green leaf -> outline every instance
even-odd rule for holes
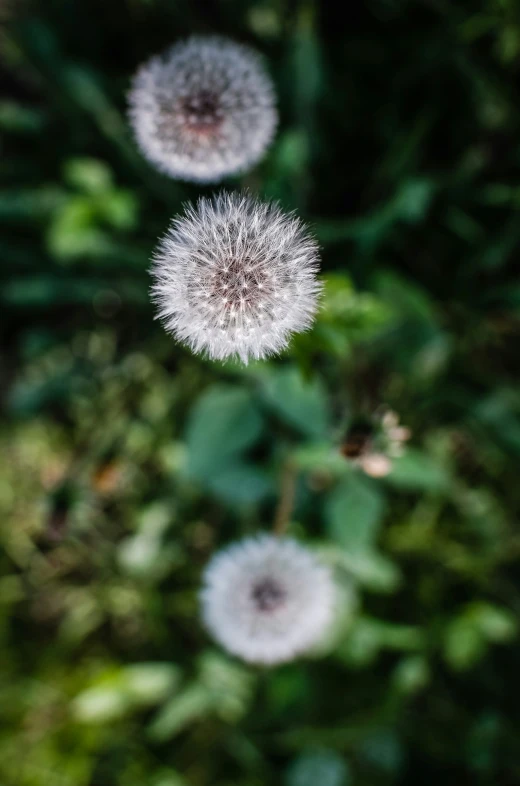
[[[373,662],[381,649],[387,649],[406,652],[419,650],[424,645],[424,636],[421,628],[415,626],[394,624],[379,619],[366,616],[362,616],[356,619],[338,653],[341,658],[354,665],[365,666]]]
[[[161,709],[148,728],[149,735],[154,741],[161,742],[172,738],[195,720],[211,711],[213,703],[213,699],[209,690],[203,685],[195,683],[173,698]]]
[[[128,191],[118,189],[105,194],[100,198],[96,200],[96,207],[101,217],[109,224],[117,229],[124,230],[129,230],[135,227],[137,215],[137,201],[134,195]]]
[[[129,698],[119,684],[107,685],[96,687],[83,691],[73,702],[73,713],[77,720],[86,723],[106,723],[123,717],[131,705]]]
[[[393,683],[398,691],[406,695],[415,693],[426,687],[430,680],[430,671],[426,659],[421,655],[413,655],[405,657],[401,659],[393,674]]]
[[[329,322],[345,328],[351,338],[365,338],[386,323],[392,318],[393,313],[387,304],[372,294],[356,292],[349,277],[339,273],[329,273],[324,278],[324,288],[321,308],[317,318],[320,321]]]
[[[238,456],[252,446],[260,435],[263,423],[261,415],[248,390],[221,385],[212,388],[201,396],[195,404],[190,414],[186,435],[187,461],[187,471],[193,477],[200,480],[212,479],[215,472],[235,461]]]
[[[338,449],[329,442],[319,443],[320,442],[312,443],[309,442],[302,445],[295,450],[292,455],[293,463],[300,469],[305,472],[317,472],[330,474],[332,478],[343,476],[351,471],[350,465],[341,454]]]
[[[343,478],[330,494],[325,506],[325,516],[328,533],[332,540],[348,551],[354,553],[371,551],[375,546],[384,510],[384,502],[381,494],[375,482],[363,476],[359,472],[353,471],[347,476]]]
[[[296,367],[286,367],[266,370],[261,377],[263,395],[266,402],[286,423],[294,427],[307,436],[317,438],[325,436],[329,429],[329,406],[326,392],[321,380],[316,377],[312,380],[307,380]]]
[[[46,116],[42,111],[10,100],[2,100],[0,103],[0,128],[5,131],[14,132],[25,134],[33,134],[41,131],[45,125],[46,121]]]
[[[496,642],[506,642],[515,637],[518,629],[518,624],[515,616],[511,611],[488,603],[478,602],[470,605],[467,610],[467,617],[473,621],[475,625],[488,640]]]
[[[351,666],[363,668],[373,663],[376,659],[382,646],[381,639],[378,628],[373,624],[371,620],[364,617],[356,619],[345,641],[337,651],[337,657]]]
[[[441,493],[448,491],[450,484],[450,477],[445,468],[432,457],[425,453],[416,449],[407,449],[401,457],[393,459],[390,473],[386,476],[385,481],[399,489],[414,491],[427,491]]]
[[[158,580],[162,578],[168,573],[176,555],[175,547],[165,547],[160,538],[139,533],[124,539],[119,545],[117,553],[118,563],[121,569],[128,575],[137,578],[154,579]]]
[[[366,551],[349,551],[342,548],[341,556],[337,561],[342,568],[348,572],[349,576],[371,591],[382,593],[390,593],[396,590],[401,583],[402,579],[401,573],[397,565],[384,555],[374,550]]]
[[[187,781],[179,774],[177,772],[170,769],[161,769],[153,778],[150,783],[150,786],[188,786]]]
[[[79,721],[87,723],[106,723],[117,719],[137,708],[157,703],[166,697],[175,687],[180,675],[179,669],[171,663],[142,663],[103,672],[94,685],[81,692],[75,699],[72,706],[74,715]]]
[[[170,502],[156,501],[141,510],[138,521],[138,530],[133,534],[125,538],[117,546],[117,560],[120,567],[126,574],[138,578],[152,580],[158,580],[165,576],[183,553],[179,543],[171,543],[165,544],[163,538],[165,532],[171,523],[175,513]]]
[[[520,420],[518,413],[520,406],[517,392],[506,388],[494,392],[485,398],[481,399],[475,408],[473,415],[488,432],[492,440],[496,440],[516,455],[520,455]]]
[[[305,752],[294,761],[289,769],[286,780],[287,786],[349,786],[352,782],[349,765],[337,752],[330,750],[317,750]]]
[[[110,170],[104,162],[91,158],[82,158],[80,159],[73,159],[68,161],[65,168],[65,178],[67,182],[79,190],[89,194],[97,194],[109,191],[112,187],[112,175]]]
[[[444,655],[446,660],[453,669],[458,670],[465,670],[471,667],[482,658],[485,653],[487,648],[485,639],[480,630],[474,625],[472,621],[463,615],[452,620],[448,626],[444,638]]]
[[[469,604],[453,619],[448,623],[444,636],[444,655],[449,664],[456,670],[468,669],[484,656],[489,642],[506,642],[514,638],[517,632],[517,624],[516,619],[510,611],[486,602],[475,602]]]
[[[256,504],[270,495],[275,494],[275,485],[267,473],[251,464],[243,463],[226,467],[222,472],[216,470],[215,474],[208,482],[208,486],[216,496],[231,505],[239,506]]]
[[[402,767],[404,758],[404,754],[402,746],[396,733],[392,729],[380,728],[371,732],[368,737],[364,739],[363,743],[359,752],[363,760],[372,768],[389,775],[394,776],[391,782],[395,782],[395,775]]]
[[[230,722],[235,722],[245,715],[252,701],[252,694],[256,679],[254,673],[245,667],[220,654],[213,652],[208,652],[202,657],[200,663],[200,680],[208,688],[213,698],[213,705],[215,710],[221,717]]]
[[[122,671],[122,681],[126,691],[132,702],[140,705],[156,703],[163,699],[176,685],[180,677],[180,671],[175,665],[168,663],[141,663],[125,667]]]
[[[56,214],[48,229],[47,241],[50,252],[58,258],[65,258],[87,255],[98,255],[104,252],[106,239],[104,233],[96,224],[95,208],[89,197],[77,196],[70,199]]]
[[[411,280],[407,279],[392,271],[387,270],[379,273],[376,278],[376,286],[379,296],[393,305],[397,312],[404,317],[413,317],[418,321],[431,324],[432,326],[436,325],[438,318],[435,307],[426,290],[422,289],[419,285]]]
[[[402,184],[393,201],[393,208],[397,217],[410,223],[415,223],[421,220],[427,212],[434,194],[436,186],[434,182],[428,179],[412,179]]]

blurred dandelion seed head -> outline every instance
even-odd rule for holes
[[[193,37],[176,45],[162,55],[154,57],[138,69],[129,94],[130,119],[138,143],[144,155],[163,172],[177,178],[199,182],[216,182],[229,175],[249,169],[260,159],[272,139],[277,122],[274,93],[271,81],[257,53],[247,47],[219,37]]]
[[[293,540],[264,535],[245,539],[219,552],[212,560],[206,569],[201,600],[204,621],[211,634],[225,649],[249,662],[271,664],[287,661],[307,651],[324,638],[332,623],[335,611],[336,592],[331,572],[306,548]]]
[[[155,252],[152,273],[154,281],[152,292],[166,330],[197,353],[204,352],[214,359],[225,359],[236,355],[246,364],[250,358],[260,359],[279,352],[287,346],[291,333],[309,328],[315,314],[320,286],[316,278],[318,255],[316,244],[299,219],[284,213],[275,205],[262,203],[251,196],[223,193],[211,199],[201,198],[196,207],[189,207],[183,216],[176,218]]]

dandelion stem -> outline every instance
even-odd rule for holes
[[[274,519],[273,529],[273,533],[280,537],[286,534],[290,521],[294,506],[295,495],[297,476],[297,469],[292,461],[289,458],[285,463],[282,473],[281,482],[280,496]]]

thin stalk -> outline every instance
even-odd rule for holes
[[[296,466],[289,458],[285,463],[281,477],[281,484],[279,500],[275,515],[273,527],[273,532],[276,536],[283,537],[287,532],[294,507],[296,484],[298,472]]]

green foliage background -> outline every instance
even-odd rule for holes
[[[4,786],[381,786],[388,784],[520,784],[518,677],[520,392],[518,388],[520,287],[515,269],[520,241],[520,5],[514,0],[374,0],[353,4],[293,0],[10,0],[2,14],[0,49],[4,74],[0,113],[2,188],[0,192],[2,356],[0,654],[0,783]],[[196,358],[165,335],[149,306],[147,266],[152,247],[182,203],[210,191],[164,178],[149,167],[134,147],[125,118],[125,91],[140,61],[192,32],[219,32],[262,50],[277,86],[281,121],[275,143],[260,167],[226,187],[245,187],[299,211],[320,238],[327,291],[314,331],[297,339],[285,357],[245,368]],[[198,622],[197,595],[201,572],[214,548],[271,525],[287,466],[298,475],[292,532],[319,549],[335,567],[342,587],[343,615],[324,654],[272,670],[253,670],[227,657],[212,644]],[[349,421],[386,406],[414,431],[407,450],[384,479],[370,478],[344,460],[338,449]]]

